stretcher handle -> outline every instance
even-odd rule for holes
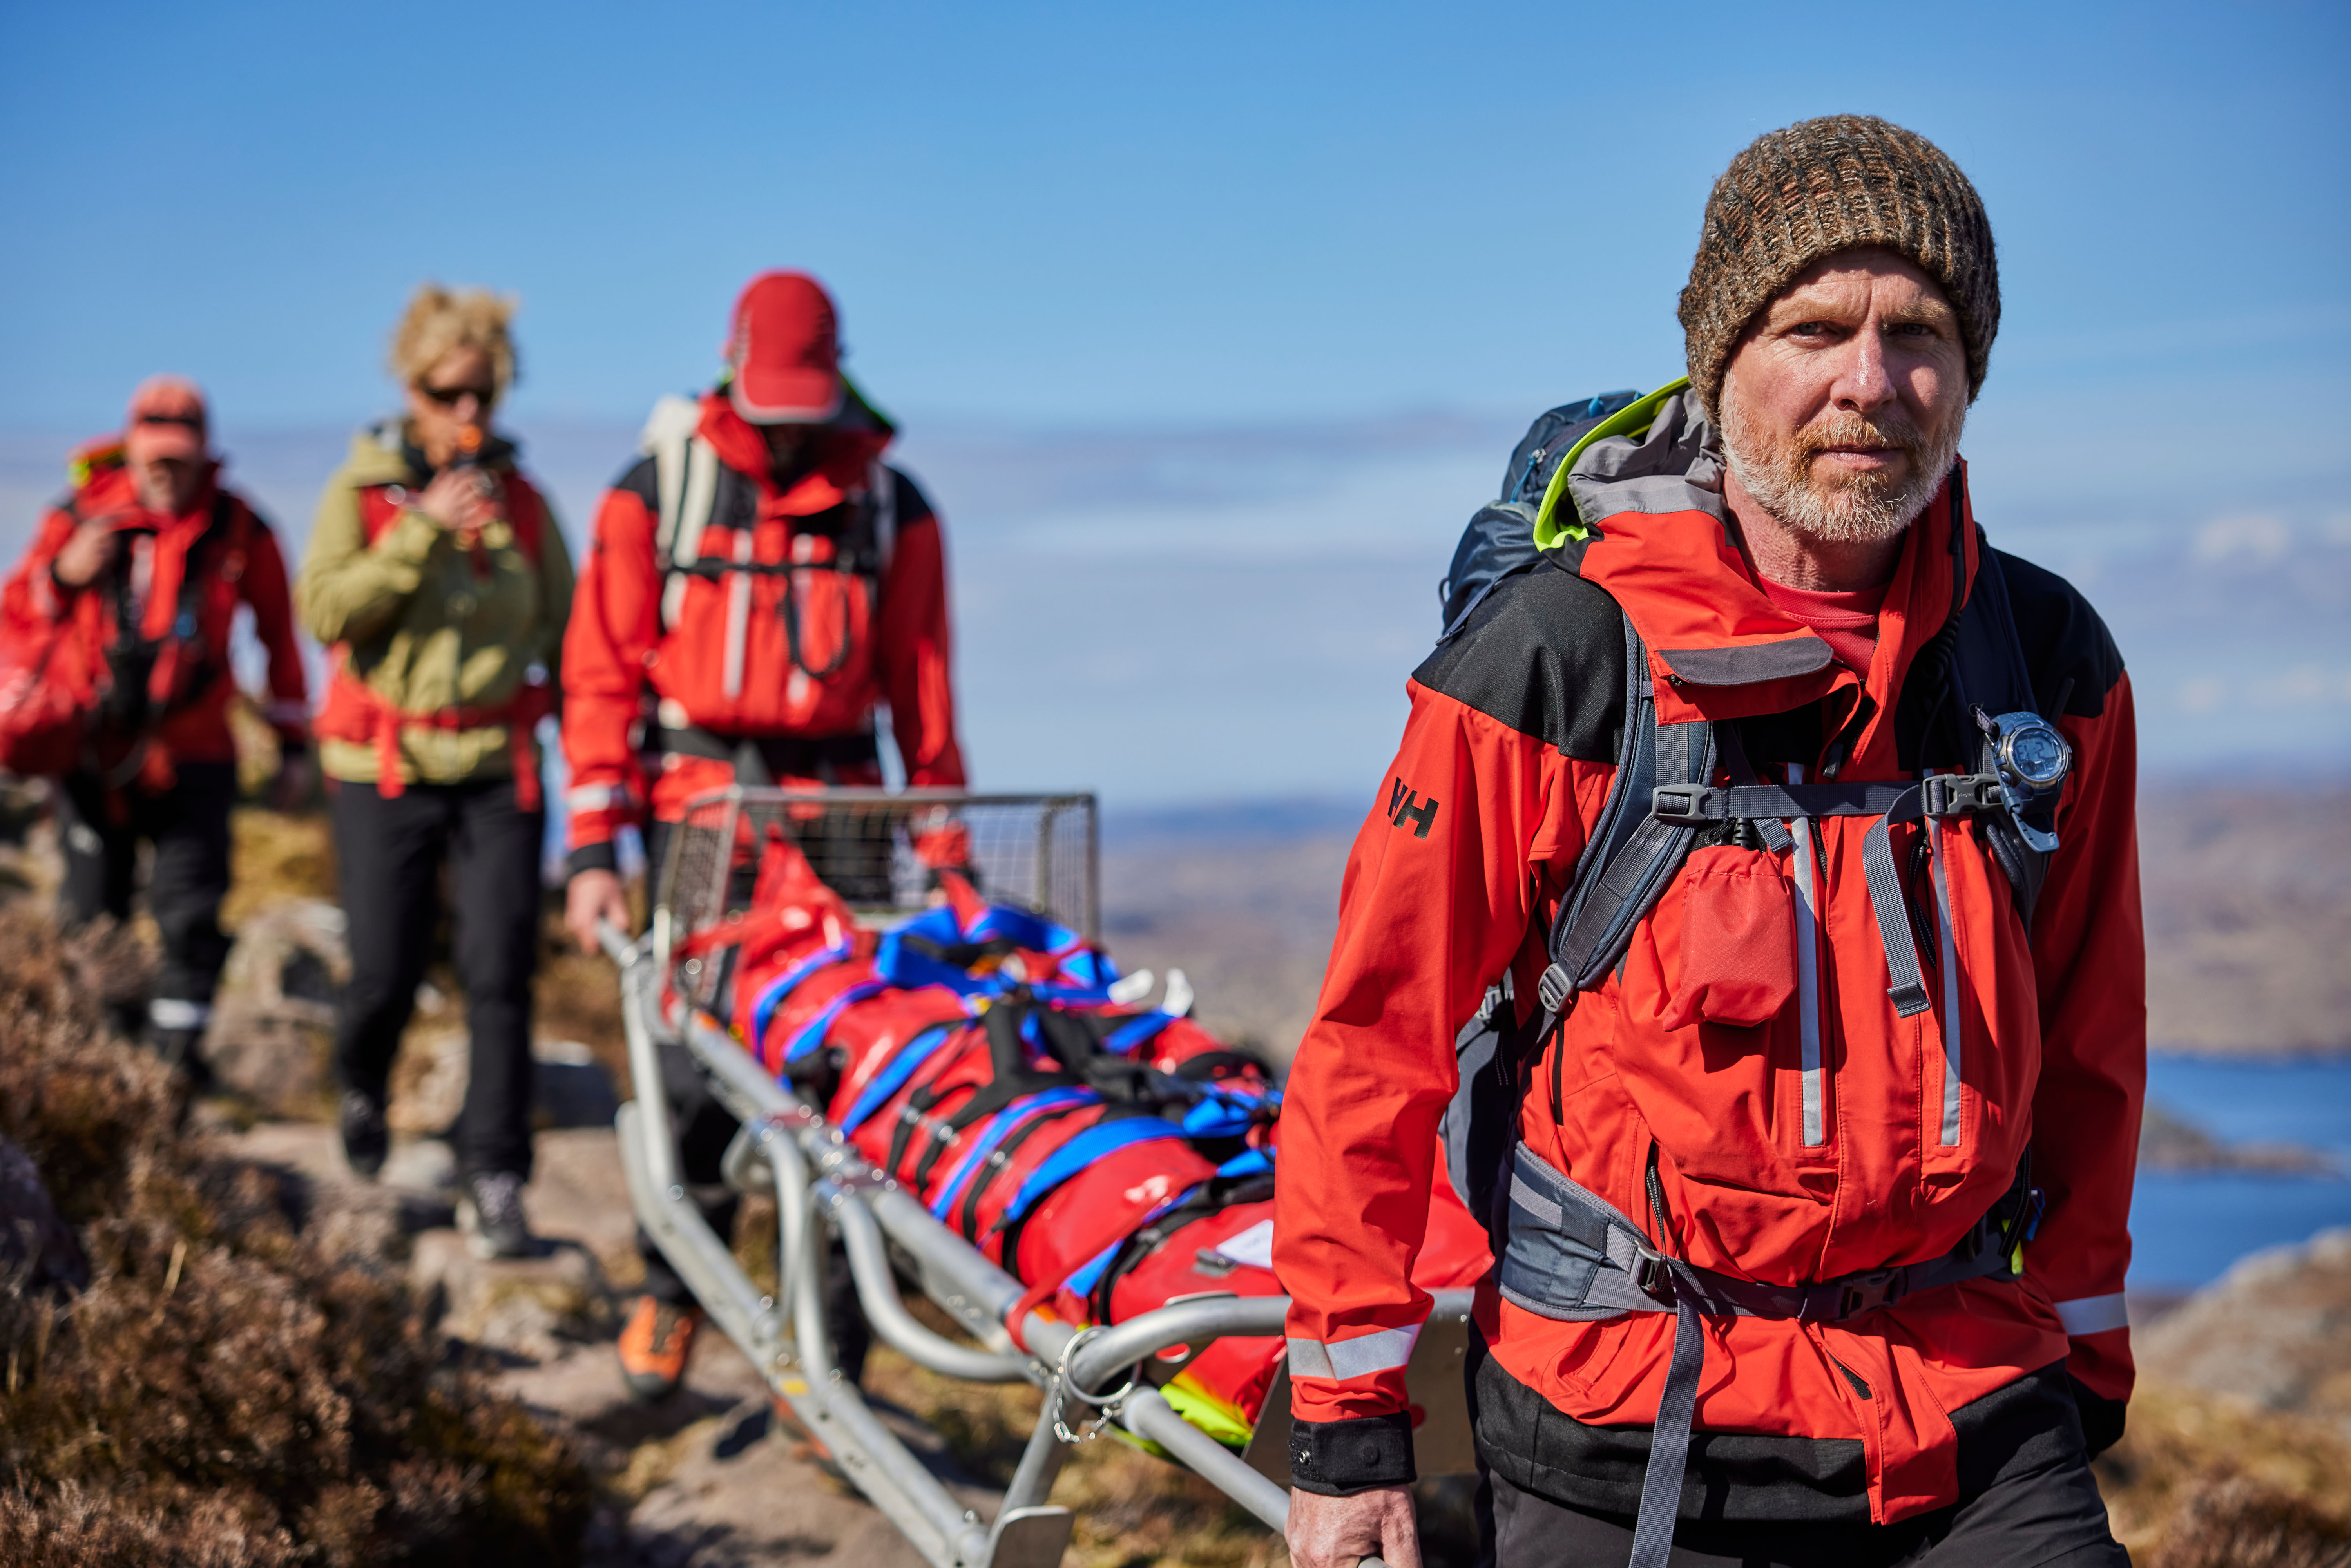
[[[642,942],[631,939],[622,931],[609,921],[599,920],[595,928],[599,942],[609,957],[625,970],[640,956]]]

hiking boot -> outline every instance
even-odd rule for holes
[[[380,1173],[388,1153],[389,1134],[381,1102],[360,1090],[347,1089],[341,1097],[338,1124],[347,1164],[355,1175],[371,1180]]]
[[[535,1249],[520,1200],[525,1178],[514,1172],[494,1171],[464,1176],[456,1207],[459,1227],[468,1238],[469,1249],[476,1258],[486,1260],[531,1256]]]
[[[703,1313],[700,1308],[673,1304],[649,1295],[642,1296],[616,1344],[626,1385],[632,1397],[646,1404],[665,1398],[680,1385]]]

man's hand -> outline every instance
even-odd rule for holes
[[[631,918],[622,884],[616,872],[591,868],[573,874],[567,887],[566,924],[584,950],[590,953],[600,951],[599,922],[608,922],[625,936],[631,932]]]
[[[69,588],[81,588],[92,580],[110,561],[117,547],[111,518],[97,518],[82,522],[52,559],[51,571],[57,581]]]
[[[450,467],[441,470],[414,501],[413,507],[463,538],[477,536],[480,530],[497,517],[495,483],[479,469]]]
[[[1421,1568],[1414,1507],[1408,1487],[1380,1487],[1345,1497],[1332,1497],[1293,1490],[1286,1538],[1294,1568],[1351,1568],[1363,1558],[1378,1557],[1390,1568]]]

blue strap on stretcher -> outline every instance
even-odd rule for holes
[[[787,1062],[798,1061],[820,1047],[831,1025],[847,1007],[893,988],[887,980],[874,979],[855,984],[841,992],[794,1036],[787,1047],[782,1059]]]
[[[1260,1100],[1211,1090],[1205,1093],[1185,1112],[1180,1126],[1186,1136],[1207,1138],[1241,1136],[1256,1120]]]
[[[822,968],[846,958],[852,951],[852,941],[845,933],[840,941],[811,955],[769,983],[758,995],[753,1009],[751,1040],[756,1042],[763,1039],[768,1026],[777,1009],[797,988]]]
[[[1124,1055],[1129,1055],[1165,1030],[1177,1016],[1163,1010],[1155,1010],[1135,1016],[1110,1032],[1102,1041],[1105,1049]]]
[[[926,1061],[944,1044],[957,1026],[953,1023],[942,1023],[920,1031],[904,1042],[860,1095],[842,1120],[841,1129],[844,1136],[853,1134],[862,1123],[883,1107]]]
[[[1179,1126],[1155,1116],[1129,1116],[1094,1124],[1058,1149],[1031,1173],[1005,1210],[999,1223],[1008,1227],[1023,1218],[1029,1209],[1063,1183],[1109,1154],[1136,1143],[1184,1136]]]
[[[954,1167],[932,1207],[935,1217],[944,1219],[963,1195],[963,1188],[997,1146],[1020,1124],[1032,1116],[1062,1107],[1100,1103],[1100,1095],[1090,1090],[1074,1087],[1050,1090],[1019,1098],[987,1120],[967,1155]]]

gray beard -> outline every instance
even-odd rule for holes
[[[1865,544],[1900,535],[1932,499],[1955,462],[1965,419],[1964,407],[1955,413],[1943,438],[1924,449],[1915,443],[1915,429],[1905,422],[1896,434],[1912,458],[1909,476],[1892,489],[1865,477],[1845,485],[1822,486],[1812,479],[1810,457],[1795,453],[1773,454],[1768,442],[1759,440],[1726,383],[1719,396],[1725,463],[1749,494],[1779,523],[1794,533],[1831,544]]]

